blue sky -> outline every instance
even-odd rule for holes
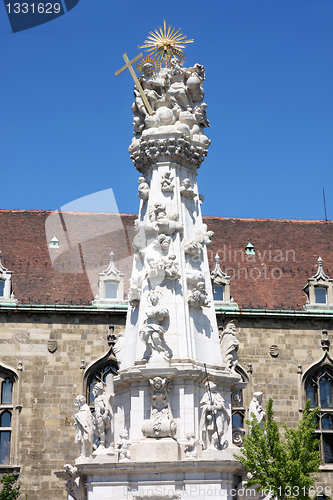
[[[133,83],[128,71],[115,78],[114,72],[123,65],[122,53],[134,57],[150,31],[162,24],[163,18],[195,41],[186,48],[186,66],[199,62],[206,67],[205,100],[211,126],[206,133],[212,140],[208,155],[199,172],[198,180],[200,191],[206,196],[202,207],[204,215],[251,218],[324,219],[322,190],[325,186],[328,218],[333,220],[333,65],[333,2],[329,0],[233,0],[180,2],[80,0],[77,6],[65,15],[47,24],[19,33],[12,34],[4,5],[0,4],[0,146],[1,184],[0,209],[56,209],[86,195],[112,188],[120,213],[137,213],[139,205],[137,194],[137,173],[129,157],[128,148],[132,138],[132,112]]]

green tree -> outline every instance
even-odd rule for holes
[[[10,473],[6,473],[1,477],[0,482],[2,484],[2,488],[0,492],[0,500],[15,500],[19,497],[20,493],[20,485],[21,484],[17,483],[18,477],[18,476]]]
[[[309,489],[314,486],[321,463],[318,439],[313,431],[316,427],[319,408],[310,410],[310,399],[306,403],[302,417],[296,429],[289,428],[283,423],[284,433],[281,435],[278,425],[274,419],[273,401],[271,397],[266,407],[266,421],[259,424],[254,414],[252,422],[246,421],[249,425],[249,434],[245,436],[241,456],[234,456],[242,463],[249,474],[245,486],[257,486],[257,490],[271,491],[273,496],[279,499],[298,500],[308,500],[314,496],[309,493]]]

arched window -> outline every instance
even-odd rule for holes
[[[107,375],[111,373],[116,376],[117,370],[115,365],[113,361],[109,361],[95,369],[90,375],[87,380],[87,404],[92,405],[94,401],[93,388],[96,383],[101,381],[105,383]]]
[[[231,401],[232,405],[232,430],[233,444],[237,446],[242,446],[242,438],[245,433],[244,427],[245,413],[244,389],[239,389],[232,393]],[[244,369],[237,364],[235,370],[241,377],[243,387],[248,383],[249,379]]]
[[[321,457],[324,462],[328,464],[333,463],[333,365],[327,363],[323,363],[312,370],[305,376],[305,389],[306,399],[311,399],[311,407],[315,407],[319,406],[321,410],[318,417],[318,425],[315,431],[320,441]]]
[[[1,389],[0,402],[1,400],[0,409],[0,465],[6,465],[10,464],[10,450],[11,434],[12,430],[11,426],[12,418],[12,391],[13,383],[8,377],[4,378],[0,372],[0,380],[2,379],[1,386],[0,384]]]

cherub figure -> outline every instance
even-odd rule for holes
[[[128,430],[124,429],[119,432],[119,436],[120,438],[117,443],[118,457],[118,461],[121,462],[125,462],[130,461],[131,457],[129,447],[131,444],[128,438]]]
[[[144,177],[142,176],[138,178],[139,187],[138,188],[138,197],[144,201],[148,199],[149,195],[149,186]]]
[[[191,182],[189,178],[185,178],[182,183],[180,190],[181,195],[188,199],[193,199],[197,196],[197,192],[191,187]]]
[[[185,445],[185,455],[186,459],[198,459],[198,454],[197,449],[200,445],[200,441],[195,439],[195,435],[193,432],[189,432],[186,434],[187,442]]]
[[[174,188],[174,184],[172,183],[173,179],[172,175],[171,177],[171,172],[168,171],[163,174],[161,182],[161,188],[162,192],[173,192]]]
[[[207,293],[205,289],[205,283],[203,282],[198,282],[196,287],[194,287],[190,296],[189,297],[188,302],[189,306],[196,308],[206,307],[210,307],[210,301],[208,301],[207,297]]]

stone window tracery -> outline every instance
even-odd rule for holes
[[[305,394],[306,400],[310,399],[312,408],[319,406],[321,409],[318,416],[318,425],[315,431],[320,442],[321,457],[325,464],[333,464],[333,364],[329,363],[332,359],[326,354],[322,363],[320,363],[306,375],[304,382]]]
[[[0,465],[10,465],[10,449],[12,429],[12,411],[13,413],[12,399],[13,381],[3,373],[0,373],[0,382],[1,380],[0,388],[1,392],[0,399]]]

